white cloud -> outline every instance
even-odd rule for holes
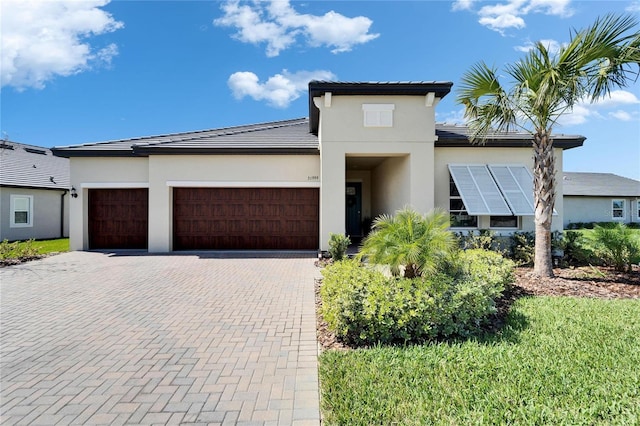
[[[627,12],[636,13],[640,12],[640,0],[634,0],[625,9]]]
[[[626,111],[622,110],[615,110],[617,111],[610,112],[608,115],[617,120],[624,121],[631,121],[633,118],[632,114]]]
[[[452,9],[453,11],[466,10],[471,10],[472,7],[474,2],[478,0],[456,0],[453,2]]]
[[[323,70],[309,71],[300,71],[293,74],[284,69],[282,73],[269,77],[266,82],[260,83],[258,76],[252,72],[237,72],[231,75],[228,80],[228,84],[231,89],[233,94],[236,99],[241,99],[248,96],[257,101],[267,101],[268,104],[279,108],[284,108],[288,107],[290,103],[300,97],[301,93],[306,92],[309,81],[314,80],[333,80],[336,78],[334,74],[328,71]]]
[[[575,104],[573,110],[563,115],[558,121],[562,126],[571,126],[585,123],[590,119],[606,119],[607,116],[614,120],[627,121],[634,119],[640,119],[640,113],[637,106],[640,102],[640,99],[633,93],[623,90],[614,90],[609,95],[592,102],[587,99],[581,101]],[[623,109],[625,107],[632,107],[630,111]],[[606,111],[611,109],[615,111]],[[603,113],[607,113],[606,117]]]
[[[12,86],[19,89],[30,87],[43,88],[46,82],[57,76],[69,76],[89,69],[94,65],[102,63],[109,64],[118,51],[117,47],[114,43],[98,50],[88,43],[88,39],[92,36],[111,32],[123,27],[123,23],[115,20],[111,15],[100,8],[107,4],[110,0],[60,0],[56,1],[36,0],[3,0],[1,12],[2,25],[1,58],[0,66],[1,86]]]
[[[532,13],[540,13],[564,17],[570,17],[573,13],[570,7],[571,0],[508,0],[503,3],[497,3],[489,5],[485,5],[476,12],[479,17],[479,23],[487,27],[504,35],[505,30],[512,28],[519,29],[526,27],[525,16]],[[452,10],[467,10],[472,11],[473,0],[459,0],[453,5]]]
[[[221,8],[224,13],[222,17],[213,21],[215,25],[236,28],[235,38],[243,42],[255,44],[266,43],[266,54],[270,57],[278,56],[281,51],[293,46],[300,36],[304,38],[309,46],[315,47],[328,46],[334,54],[351,50],[355,45],[362,44],[377,38],[380,34],[372,34],[368,32],[373,22],[368,18],[360,16],[351,19],[333,11],[320,16],[298,13],[290,4],[288,0],[255,1],[248,3],[240,4],[239,0],[233,0],[223,3]]]
[[[560,43],[554,40],[548,39],[539,40],[547,49],[552,55],[558,53],[561,47]],[[515,50],[523,52],[528,52],[533,49],[534,45],[533,41],[527,41],[524,45],[520,46],[515,46]]]

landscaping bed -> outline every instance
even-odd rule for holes
[[[608,299],[640,299],[640,269],[636,265],[631,273],[616,272],[613,268],[588,266],[590,267],[564,268],[554,269],[555,278],[540,278],[532,276],[532,268],[521,267],[516,268],[515,275],[516,279],[513,285],[497,303],[497,312],[492,318],[489,330],[497,330],[502,326],[512,304],[517,299],[524,296],[569,296]],[[336,337],[329,329],[319,312],[321,301],[319,290],[321,280],[317,280],[316,287],[317,337],[319,345],[323,350],[332,349],[347,350],[349,346],[340,341]]]

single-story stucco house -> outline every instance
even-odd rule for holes
[[[564,172],[562,182],[564,194],[564,225],[565,229],[576,223],[607,222],[616,222],[629,223],[640,222],[640,181],[608,173]]]
[[[61,238],[68,236],[69,212],[69,186],[70,168],[68,159],[54,156],[48,148],[7,141],[0,141],[0,240],[16,240]]]
[[[484,145],[471,145],[465,126],[435,124],[435,107],[451,90],[452,82],[336,82],[314,81],[309,83],[309,118],[54,148],[54,154],[71,159],[71,182],[79,197],[72,200],[70,237],[72,250],[136,248],[156,252],[215,249],[250,249],[327,250],[330,233],[345,233],[354,237],[362,236],[371,218],[409,206],[424,213],[438,206],[451,212],[453,230],[488,228],[503,232],[534,229],[532,198],[532,152],[530,136],[522,133],[493,133]],[[555,135],[554,143],[559,182],[561,181],[563,150],[582,146],[584,136]],[[562,189],[559,185],[553,228],[561,231],[563,224]]]

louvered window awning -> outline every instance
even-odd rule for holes
[[[533,187],[533,178],[529,171],[524,165],[480,164],[449,164],[449,170],[468,213],[472,215],[511,216],[534,216]]]

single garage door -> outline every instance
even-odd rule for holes
[[[174,250],[194,250],[219,249],[228,250],[241,249],[245,250],[266,249],[289,250],[316,250],[319,245],[319,188],[174,188],[173,193],[174,208],[173,212]]]
[[[88,195],[89,249],[147,249],[148,245],[148,188],[135,188],[133,189],[90,189]]]

